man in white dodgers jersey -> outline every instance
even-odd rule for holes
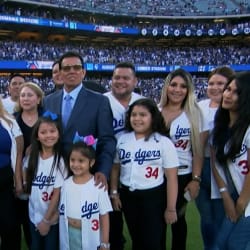
[[[109,98],[110,103],[113,114],[113,126],[115,135],[117,140],[124,132],[125,128],[125,114],[129,106],[135,101],[144,97],[134,92],[134,90],[137,84],[137,79],[134,64],[127,62],[121,62],[116,65],[113,72],[112,79],[111,87],[111,91],[104,94]],[[122,214],[120,211],[115,211],[110,213],[110,236],[111,250],[122,250],[124,242],[122,234],[123,227]],[[110,190],[111,197],[119,192],[116,190]]]
[[[113,114],[113,128],[117,139],[124,131],[125,121],[125,113],[127,110],[128,106],[138,99],[143,98],[143,96],[138,94],[134,92],[134,90],[137,84],[137,79],[134,65],[128,62],[124,62],[116,64],[112,77],[111,90],[105,94],[109,99]]]

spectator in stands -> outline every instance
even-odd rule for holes
[[[134,92],[141,95],[142,93],[142,91],[140,87],[135,87]]]
[[[196,200],[197,207],[200,213],[201,223],[201,232],[203,240],[205,250],[213,250],[217,248],[215,244],[218,231],[224,216],[224,212],[223,205],[221,198],[214,195],[215,185],[215,181],[212,174],[210,164],[210,156],[209,139],[205,148],[205,157],[201,175],[202,183],[201,181],[199,195]],[[208,99],[203,100],[198,103],[204,115],[208,121],[209,125],[209,134],[211,135],[212,130],[214,126],[214,118],[217,110],[220,104],[223,92],[225,87],[228,82],[234,75],[234,71],[228,67],[225,66],[216,68],[209,74],[208,78],[208,82],[207,93]]]
[[[108,46],[104,45],[101,46],[93,43],[89,48],[89,44],[84,42],[80,43],[73,42],[67,45],[53,44],[42,42],[20,41],[6,40],[4,41],[0,41],[0,59],[5,60],[53,60],[54,56],[58,57],[63,54],[65,50],[75,50],[85,54],[84,58],[84,62],[98,63],[103,64],[115,63],[117,58],[123,61],[130,61],[135,64],[158,66],[176,65],[191,66],[196,65],[200,66],[209,65],[245,64],[250,64],[250,55],[248,46],[234,43],[212,46],[207,45],[199,47],[182,46],[170,47],[161,47],[157,45],[151,46],[136,46],[132,47],[123,45],[117,46],[110,44]]]
[[[46,11],[40,7],[38,12],[35,8],[28,8],[22,5],[22,9],[13,7],[5,4],[5,11],[7,11],[18,16],[42,16],[45,18],[51,18],[56,17],[62,20],[72,19],[72,15],[67,16],[64,10],[60,16],[56,8],[67,8],[81,10],[85,13],[89,12],[92,13],[106,13],[112,14],[112,18],[116,21],[110,21],[113,26],[115,22],[123,22],[121,17],[131,15],[134,21],[134,16],[140,15],[155,16],[212,16],[219,15],[240,14],[249,13],[248,5],[247,1],[232,1],[212,0],[200,2],[201,1],[186,1],[164,0],[160,1],[156,0],[152,1],[144,1],[134,0],[133,3],[128,5],[128,2],[124,0],[114,1],[109,1],[97,0],[87,1],[83,6],[81,0],[64,0],[63,2],[58,0],[40,0],[37,2],[44,2],[53,5],[53,9],[46,8]],[[92,21],[92,23],[107,25],[107,21],[96,14],[88,15],[85,14],[82,18],[86,22]],[[123,24],[119,23],[119,27]]]
[[[208,129],[205,125],[202,114],[195,99],[192,79],[190,74],[181,68],[171,72],[167,77],[163,88],[159,106],[165,121],[166,126],[169,131],[169,135],[176,148],[180,164],[178,170],[178,194],[176,208],[178,219],[176,223],[172,224],[172,250],[186,250],[187,226],[185,217],[187,202],[193,200],[198,196],[201,179],[201,173],[203,161],[203,147],[207,134]]]
[[[144,97],[134,92],[137,83],[137,79],[134,65],[130,63],[126,62],[121,62],[116,65],[112,76],[111,91],[105,94],[109,99],[111,107],[113,114],[113,126],[116,138],[118,139],[125,131],[125,114],[130,104],[139,99]],[[110,213],[110,236],[111,250],[120,250],[124,249],[124,238],[122,233],[123,231],[123,226],[122,211],[114,211]],[[110,190],[111,199],[115,199],[119,194],[119,190]]]
[[[20,242],[18,238],[19,234],[18,233],[17,213],[15,205],[15,194],[13,191],[14,187],[17,195],[21,194],[23,189],[22,184],[22,160],[23,140],[22,133],[18,125],[11,115],[4,110],[3,106],[2,101],[0,96],[0,136],[1,140],[0,147],[0,215],[0,246],[1,250],[21,250]]]
[[[65,157],[67,157],[74,136],[77,131],[83,136],[91,134],[98,139],[96,151],[97,155],[96,165],[94,166],[95,174],[95,181],[96,185],[102,183],[101,188],[103,185],[107,186],[107,179],[109,176],[113,161],[115,151],[116,139],[115,140],[112,124],[112,111],[107,97],[88,90],[82,85],[82,81],[85,77],[86,71],[83,67],[83,60],[79,53],[73,52],[64,53],[59,60],[59,66],[62,79],[64,84],[64,88],[46,97],[44,101],[44,108],[62,116],[63,130],[63,148]]]
[[[17,103],[19,95],[19,89],[20,85],[24,83],[25,81],[24,77],[22,75],[18,74],[14,74],[10,77],[8,86],[9,96],[2,100],[4,108],[6,109],[9,114],[13,114],[14,112],[15,107]]]
[[[30,149],[31,141],[31,137],[34,126],[39,116],[43,113],[42,106],[42,102],[44,94],[40,87],[36,84],[31,82],[26,82],[20,86],[20,93],[18,101],[17,112],[14,113],[17,122],[23,134],[24,140],[24,147],[22,153],[23,159],[27,153]],[[17,209],[19,221],[19,239],[21,243],[21,227],[23,230],[26,243],[29,249],[31,243],[31,238],[29,221],[28,208],[28,195],[20,195],[17,200]]]

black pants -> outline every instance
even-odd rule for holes
[[[184,189],[187,185],[192,179],[192,174],[189,174],[185,175],[179,175],[178,178],[178,194],[176,207],[178,219],[177,222],[171,225],[172,233],[172,250],[184,250],[186,249],[187,229],[187,225],[185,217],[187,204],[187,200],[184,197]]]
[[[18,233],[20,244],[21,245],[21,240],[22,229],[23,231],[26,244],[28,247],[28,249],[30,249],[31,243],[31,239],[30,224],[28,210],[28,200],[21,200],[17,198],[16,201],[16,207],[18,222],[18,227],[19,233]]]
[[[15,197],[13,189],[14,188],[13,179],[13,172],[11,166],[6,166],[8,167],[0,168],[0,229],[1,245],[0,250],[20,250],[20,245],[18,239],[18,235],[17,218],[15,206]]]
[[[110,250],[123,250],[124,248],[125,239],[123,235],[123,216],[121,211],[113,211],[109,213],[110,223],[110,232],[109,236],[110,244]]]
[[[124,214],[132,241],[132,250],[161,250],[166,249],[165,243],[166,239],[166,225],[164,219],[164,213],[166,206],[166,187],[165,183],[159,187],[154,188],[146,190],[139,190],[131,191],[126,187],[122,186],[120,195]]]

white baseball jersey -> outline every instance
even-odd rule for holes
[[[2,98],[2,103],[5,109],[9,114],[13,114],[14,112],[15,107],[17,104],[17,102],[14,102],[9,95],[8,97],[7,97],[3,99]]]
[[[132,190],[136,189],[141,190],[153,188],[158,186],[162,184],[164,180],[164,168],[170,168],[177,167],[179,164],[177,153],[175,148],[173,144],[170,139],[157,133],[153,133],[147,141],[143,138],[137,140],[134,132],[129,132],[131,133],[126,133],[120,136],[117,143],[117,150],[116,155],[115,162],[120,164],[120,182],[124,185],[128,186]]]
[[[228,160],[228,166],[233,182],[238,193],[239,195],[242,190],[243,186],[246,176],[250,170],[249,168],[248,159],[248,152],[247,152],[250,148],[250,127],[248,127],[248,128],[243,139],[241,149],[240,151],[233,160]],[[225,182],[227,182],[226,179],[223,167],[222,165],[221,167],[217,161],[215,165],[220,175]],[[248,202],[248,204],[245,210],[245,216],[250,216],[250,202]],[[225,146],[225,151],[227,147],[228,146]]]
[[[211,136],[211,133],[214,127],[214,119],[216,112],[218,108],[213,108],[209,106],[211,101],[210,99],[206,99],[199,102],[198,104],[202,112],[204,117],[206,117],[208,123],[209,133],[210,136],[209,137]],[[209,144],[208,142],[205,147],[205,157],[210,157],[210,153]]]
[[[210,157],[210,144],[212,137],[212,131],[214,127],[214,119],[216,112],[218,108],[216,108],[210,107],[210,103],[211,101],[210,99],[207,99],[200,101],[198,104],[202,112],[204,117],[206,117],[207,123],[208,123],[209,133],[209,137],[207,143],[206,142],[204,153],[205,157]],[[217,186],[214,176],[211,169],[210,173],[211,179],[211,198],[213,198],[212,194],[215,192],[219,192]],[[219,197],[214,197],[217,198]]]
[[[66,172],[64,162],[61,158],[59,165],[60,170],[55,168],[51,175],[51,170],[54,160],[54,156],[52,156],[47,159],[43,159],[39,157],[37,173],[32,182],[32,186],[31,193],[29,197],[29,217],[31,222],[35,225],[41,222],[44,216],[47,211],[54,188],[60,188],[63,184],[64,180],[66,176]],[[28,164],[29,157],[28,156],[24,162],[24,167],[27,168]]]
[[[104,190],[104,188],[100,189],[97,185],[96,187],[93,176],[87,183],[83,184],[75,184],[72,176],[65,181],[61,190],[61,197],[59,209],[60,211],[60,250],[69,250],[68,218],[72,216],[76,219],[81,219],[82,225],[81,229],[82,231],[82,248],[85,250],[91,250],[96,249],[100,244],[100,216],[112,211],[112,207],[107,191]]]
[[[109,98],[110,103],[113,115],[113,124],[114,132],[117,139],[122,133],[123,135],[125,128],[125,114],[127,110],[113,95],[111,91],[104,94],[105,95]],[[134,92],[132,92],[131,97],[129,104],[130,105],[135,101],[144,97]]]
[[[190,123],[187,116],[185,112],[183,112],[171,122],[170,131],[170,137],[176,148],[180,164],[180,166],[188,166],[184,168],[178,168],[178,175],[182,175],[187,174],[192,172],[192,161],[191,132],[191,128]],[[201,120],[199,123],[201,132],[208,130],[207,124],[203,120],[203,126],[201,129],[201,122],[202,124]]]

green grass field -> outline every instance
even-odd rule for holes
[[[187,218],[188,229],[187,250],[202,250],[203,248],[201,236],[200,231],[200,219],[199,214],[195,205],[194,202],[190,202],[188,205],[186,218]],[[126,226],[124,229],[124,234],[126,238],[126,241],[125,250],[131,250],[131,241]],[[168,226],[167,241],[167,250],[171,249],[170,248],[171,236],[170,229]],[[27,250],[27,249],[24,243],[23,244],[22,250]]]

